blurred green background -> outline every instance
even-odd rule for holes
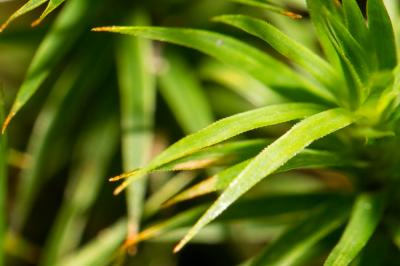
[[[150,43],[116,35],[90,32],[90,28],[106,25],[128,25],[145,22],[152,25],[202,28],[228,33],[271,53],[271,49],[254,38],[211,21],[212,16],[229,13],[251,14],[272,22],[289,35],[315,51],[320,51],[303,1],[278,1],[280,5],[304,16],[302,20],[294,20],[277,14],[227,1],[203,0],[148,0],[144,1],[112,0],[69,0],[51,14],[38,26],[31,28],[29,24],[40,16],[42,8],[38,8],[14,21],[0,36],[0,85],[4,93],[5,110],[9,110],[31,62],[43,40],[51,34],[62,41],[55,51],[44,48],[49,54],[47,74],[38,91],[16,116],[7,130],[8,145],[7,158],[8,165],[6,210],[7,232],[4,251],[7,265],[105,265],[118,262],[124,265],[219,265],[235,265],[254,255],[263,245],[276,237],[289,224],[297,219],[301,213],[282,220],[236,220],[211,226],[179,254],[172,254],[172,247],[185,231],[180,226],[162,237],[157,237],[140,244],[136,255],[125,257],[117,252],[125,237],[127,205],[125,195],[113,196],[115,185],[106,181],[110,177],[139,166],[170,144],[187,134],[196,131],[217,119],[259,106],[286,101],[262,84],[237,70],[228,67],[192,50],[156,42]],[[146,197],[141,229],[195,205],[215,199],[213,195],[161,209],[161,203],[190,183],[210,175],[216,168],[210,172],[200,171],[183,174],[169,173],[157,173],[150,176],[145,191]],[[333,183],[323,179],[315,172],[294,172],[271,179],[268,187],[261,185],[251,192],[255,195],[263,193],[274,195],[312,191],[332,187],[346,189],[346,181]],[[78,23],[67,31],[54,32],[54,23],[74,1],[87,1],[91,8],[79,15]],[[25,2],[24,1],[0,1],[0,22],[4,21]],[[252,132],[252,136],[273,137],[287,129],[287,124]],[[142,65],[132,65],[124,59],[135,55]],[[136,85],[147,89],[135,93],[128,89]],[[128,71],[128,69],[142,71],[142,76]],[[308,265],[319,265],[319,257]],[[123,119],[138,121],[131,125]],[[123,140],[133,135],[134,141]],[[144,49],[147,44],[151,51]]]

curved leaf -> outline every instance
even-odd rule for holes
[[[209,178],[189,188],[167,201],[165,204],[167,206],[196,197],[210,193],[223,190],[230,184],[251,161],[250,159],[232,166]],[[308,150],[304,150],[295,157],[291,159],[285,164],[276,170],[274,173],[283,172],[298,169],[305,169],[326,167],[333,166],[342,166],[348,164],[350,160],[345,159],[341,156],[330,152],[314,150]]]
[[[310,116],[324,109],[319,106],[313,104],[297,103],[291,104],[284,104],[269,106],[245,112],[226,118],[220,120],[197,132],[182,139],[171,146],[151,161],[149,165],[141,169],[126,173],[111,179],[112,180],[117,180],[128,177],[132,179],[136,176],[141,176],[162,166],[163,165],[198,151],[202,149],[218,143],[245,132],[258,128],[281,123]],[[130,183],[128,178],[114,193],[118,193]]]
[[[374,194],[363,194],[358,197],[354,205],[350,219],[350,220],[341,238],[338,243],[330,254],[324,265],[327,266],[345,266],[350,264],[367,243],[369,239],[372,235],[379,222],[385,206],[385,199],[384,201],[385,194],[381,193]]]
[[[51,29],[39,46],[31,63],[25,78],[17,94],[16,98],[8,115],[3,124],[2,131],[3,133],[11,120],[16,114],[34,94],[49,75],[52,69],[69,49],[87,25],[87,21],[90,15],[94,13],[93,6],[100,4],[96,1],[96,5],[92,5],[95,0],[70,0],[56,20]]]
[[[351,115],[346,110],[338,108],[322,112],[305,119],[299,123],[265,149],[251,161],[249,165],[245,168],[227,188],[216,201],[199,220],[175,248],[175,252],[179,251],[197,232],[223,212],[226,208],[239,198],[243,194],[261,180],[275,171],[302,150],[316,140],[351,124],[353,119]]]
[[[0,27],[0,32],[4,31],[4,30],[12,21],[25,14],[32,10],[50,0],[30,0],[27,2],[19,9],[10,16],[7,21],[3,23]]]
[[[338,85],[338,76],[334,69],[323,59],[307,48],[291,38],[272,25],[262,20],[242,15],[225,15],[214,18],[214,20],[231,25],[260,38],[269,44],[280,53],[289,59],[298,64],[308,71],[320,82],[332,90],[336,90],[341,85]]]
[[[93,31],[105,31],[138,36],[156,40],[169,42],[185,46],[199,50],[220,60],[225,63],[232,65],[250,74],[272,88],[287,96],[299,98],[299,89],[303,90],[303,95],[309,100],[315,101],[315,97],[326,102],[335,102],[331,94],[325,88],[312,84],[305,78],[292,70],[289,67],[261,51],[233,38],[217,33],[202,30],[154,27],[122,27],[112,26],[110,27],[104,27],[94,28]]]
[[[322,239],[343,224],[348,215],[349,209],[349,201],[342,199],[339,199],[326,203],[308,217],[291,228],[282,235],[250,263],[251,266],[261,266],[265,265],[278,266],[282,265],[289,266],[295,264],[299,258]]]

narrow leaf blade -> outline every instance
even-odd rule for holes
[[[212,56],[223,62],[234,66],[250,74],[272,88],[283,94],[293,97],[299,97],[298,91],[301,89],[308,95],[302,95],[308,99],[315,101],[316,97],[326,102],[330,102],[334,101],[331,94],[322,87],[316,86],[284,64],[280,62],[268,55],[242,42],[227,36],[220,34],[202,30],[172,28],[152,27],[114,27],[101,27],[92,29],[95,31],[105,31],[139,36],[156,40],[169,42],[193,48]]]
[[[299,123],[277,140],[269,146],[251,161],[251,162],[228,187],[216,201],[192,228],[176,247],[174,251],[179,251],[195,234],[224,211],[231,204],[262,179],[269,175],[314,141],[322,137],[349,125],[352,123],[352,117],[347,111],[340,109],[333,109],[319,113],[308,118]]]
[[[369,239],[372,235],[379,222],[385,206],[384,201],[384,194],[380,193],[374,194],[363,194],[358,197],[354,205],[350,219],[350,220],[341,238],[338,243],[330,254],[324,265],[327,266],[345,266],[350,264],[367,243]]]

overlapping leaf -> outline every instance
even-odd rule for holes
[[[320,106],[312,104],[295,103],[293,104],[285,104],[269,106],[242,113],[226,118],[220,120],[199,131],[184,138],[174,144],[164,151],[154,159],[144,168],[115,177],[111,180],[117,180],[128,177],[133,178],[136,176],[141,176],[158,168],[168,163],[194,153],[202,149],[218,143],[247,131],[262,127],[268,126],[306,117],[324,110]],[[129,184],[129,179],[118,188],[117,193]]]
[[[300,96],[315,102],[315,97],[326,102],[330,102],[334,101],[333,97],[325,88],[316,85],[310,82],[304,77],[295,72],[284,64],[264,53],[242,42],[228,36],[212,32],[201,30],[172,28],[152,27],[114,27],[101,27],[92,29],[95,31],[105,31],[138,36],[156,40],[169,42],[193,48],[199,50],[220,60],[223,62],[236,67],[248,73],[285,96],[296,97],[298,100]]]
[[[247,166],[252,161],[250,159],[232,166],[180,193],[168,201],[165,205],[169,205],[213,192],[224,190]],[[333,153],[323,151],[311,150],[306,149],[290,160],[285,164],[276,170],[275,173],[283,172],[296,169],[305,169],[325,167],[340,166],[347,165],[349,161],[341,156]]]
[[[353,119],[351,115],[346,111],[342,109],[334,109],[319,113],[308,118],[299,123],[260,153],[250,163],[234,180],[211,207],[207,211],[191,229],[176,247],[174,251],[179,251],[192,237],[206,225],[213,220],[225,210],[230,205],[259,181],[272,173],[306,147],[316,140],[351,124]]]

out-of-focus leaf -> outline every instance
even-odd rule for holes
[[[271,174],[306,147],[316,140],[351,124],[353,119],[350,113],[343,109],[333,109],[316,114],[303,120],[266,148],[250,162],[248,166],[231,182],[227,188],[216,201],[199,220],[182,240],[178,244],[174,250],[178,251],[200,230],[219,215],[230,205],[262,179]]]
[[[161,92],[175,116],[180,125],[187,134],[195,132],[208,125],[214,121],[211,109],[208,102],[205,94],[200,86],[199,82],[193,74],[188,64],[177,53],[167,52],[165,55],[165,61],[166,65],[164,70],[160,75],[160,84]]]
[[[189,173],[180,173],[175,176],[169,180],[159,189],[151,195],[145,203],[144,207],[144,211],[143,215],[145,219],[157,212],[165,201],[174,195],[191,182],[192,182],[195,176]]]
[[[392,25],[391,21],[386,9],[382,0],[367,0],[367,13],[368,23],[370,34],[370,41],[374,43],[375,47],[376,59],[379,65],[379,69],[383,70],[388,69],[392,69],[396,66],[397,62],[396,44]]]
[[[168,201],[165,205],[171,205],[176,203],[213,192],[224,190],[247,166],[251,161],[251,159],[248,160],[230,167],[219,173],[197,184],[182,192]],[[290,160],[285,164],[276,170],[275,173],[283,172],[296,169],[305,169],[326,167],[333,166],[342,166],[348,164],[349,160],[343,160],[342,156],[332,153],[323,151],[311,150],[306,149]]]
[[[338,243],[330,254],[324,265],[329,266],[342,266],[349,265],[358,254],[365,246],[375,230],[379,222],[385,206],[385,194],[381,193],[361,194],[355,202],[349,222],[341,238]]]
[[[298,98],[301,97],[305,100],[314,101],[334,102],[333,96],[326,88],[313,84],[304,77],[269,55],[242,42],[222,34],[202,30],[173,28],[151,27],[114,27],[101,27],[92,29],[95,31],[105,31],[126,34],[148,38],[156,40],[169,42],[193,48],[212,56],[223,62],[236,67],[248,73],[285,96]],[[315,97],[319,97],[318,101]]]
[[[262,127],[281,123],[309,116],[319,112],[324,108],[313,104],[296,103],[294,104],[285,104],[269,106],[242,113],[226,118],[220,120],[199,131],[184,138],[174,144],[160,154],[147,165],[146,167],[123,174],[111,179],[112,180],[118,180],[124,178],[129,178],[125,180],[115,192],[117,194],[129,184],[129,179],[140,177],[168,163],[194,153],[202,149],[218,143],[247,131]]]
[[[48,76],[53,68],[68,51],[80,34],[87,26],[87,22],[91,15],[96,13],[94,8],[92,7],[101,5],[99,1],[89,0],[85,1],[79,0],[70,0],[58,17],[51,29],[38,48],[27,72],[26,77],[21,86],[17,94],[16,98],[6,119],[3,124],[2,131],[4,132],[10,121],[39,88],[40,86]]]
[[[66,0],[49,0],[48,4],[46,8],[42,14],[41,14],[40,18],[33,23],[34,26],[38,24],[48,15],[64,2]]]
[[[255,266],[268,265],[292,265],[306,252],[321,240],[344,223],[349,211],[349,202],[345,199],[337,199],[330,202],[326,203],[308,217],[297,224],[288,230],[262,252],[251,262],[247,265]]]
[[[331,89],[331,91],[336,91],[340,86],[338,83],[339,79],[337,74],[333,68],[324,60],[306,47],[292,39],[272,25],[262,20],[243,15],[224,15],[214,18],[214,20],[231,25],[260,38],[269,44],[280,53],[289,59],[298,64],[308,71],[320,82],[325,86]]]
[[[6,135],[2,134],[0,137],[0,265],[4,265],[5,261],[5,254],[4,254],[6,243],[6,224],[7,210],[6,206],[7,194],[7,160]],[[1,86],[0,89],[0,123],[4,120],[5,116],[4,103],[4,96]]]
[[[298,216],[298,214],[318,206],[323,203],[335,199],[342,200],[347,197],[339,194],[328,194],[280,195],[282,196],[266,196],[244,200],[237,202],[225,213],[218,218],[218,221],[223,222],[254,219],[256,218],[267,217],[271,218],[276,217],[280,217],[292,214]],[[187,210],[159,223],[154,224],[143,231],[135,238],[130,239],[126,242],[126,246],[158,236],[175,229],[188,226],[198,219],[207,207],[206,205],[201,205]]]
[[[129,36],[121,36],[118,41],[117,52],[118,76],[120,91],[121,115],[122,141],[122,148],[123,168],[125,172],[143,166],[149,159],[152,145],[153,133],[152,131],[153,125],[155,106],[155,80],[153,66],[152,62],[154,62],[152,44],[149,40],[136,38]],[[139,230],[143,207],[143,202],[146,190],[146,178],[131,183],[127,190],[126,194],[128,213],[128,238],[136,235]],[[149,19],[145,13],[141,11],[137,11],[131,18],[133,24],[148,25]]]
[[[101,114],[89,129],[85,131],[78,143],[76,163],[71,173],[71,177],[67,186],[63,203],[51,231],[42,254],[40,265],[47,266],[53,265],[61,257],[78,245],[87,219],[87,213],[97,196],[102,183],[106,175],[107,169],[114,154],[115,149],[117,145],[118,127],[115,116],[107,114]]]
[[[275,12],[279,14],[287,16],[294,19],[299,19],[303,17],[300,15],[285,9],[276,5],[266,2],[257,1],[253,0],[230,0],[230,1],[246,5],[265,9],[269,11]]]
[[[12,21],[25,14],[32,10],[48,1],[49,0],[30,0],[27,2],[19,9],[10,16],[7,21],[3,23],[0,27],[0,32],[4,31],[4,30]]]
[[[285,101],[285,98],[276,93],[259,81],[253,78],[247,74],[239,70],[215,60],[208,60],[200,66],[200,75],[203,79],[217,83],[233,91],[245,99],[255,107],[260,107],[273,104],[281,103]],[[217,101],[220,107],[225,101]],[[216,90],[214,88],[210,88],[211,93]],[[213,94],[211,94],[211,100],[213,100]]]
[[[42,186],[46,182],[47,177],[44,173],[47,166],[48,158],[46,157],[50,147],[56,145],[55,142],[60,142],[60,136],[57,131],[61,129],[67,133],[85,103],[85,100],[98,82],[102,81],[101,77],[105,74],[108,69],[109,56],[104,52],[108,47],[106,44],[95,49],[91,47],[91,52],[86,55],[81,59],[72,62],[60,76],[58,80],[54,85],[55,88],[49,96],[35,123],[28,146],[28,152],[32,157],[29,167],[22,169],[20,174],[21,180],[18,185],[11,222],[15,230],[19,230],[23,227],[35,199]],[[83,47],[89,47],[86,42]],[[88,40],[89,44],[93,39]]]
[[[127,233],[126,222],[125,220],[120,220],[110,227],[101,232],[96,238],[92,240],[76,252],[62,258],[54,265],[59,266],[90,266],[88,265],[104,266],[109,265],[113,258],[113,256],[118,249],[125,238]]]
[[[259,153],[267,144],[271,143],[271,140],[256,139],[248,140],[228,142],[212,146],[201,150],[195,153],[181,159],[175,160],[169,163],[165,164],[157,170],[169,171],[174,170],[191,170],[204,168],[212,166],[225,165],[242,161],[252,157]]]

